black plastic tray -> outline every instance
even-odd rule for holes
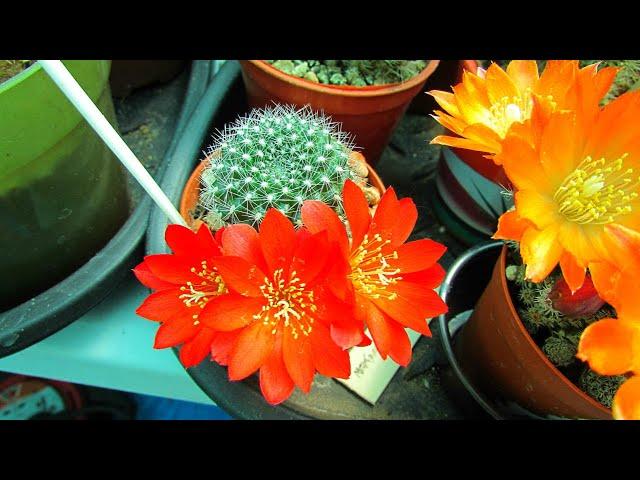
[[[147,226],[151,204],[150,198],[145,195],[136,205],[128,219],[114,237],[93,257],[84,265],[62,281],[39,295],[11,309],[0,314],[0,358],[24,349],[58,331],[71,323],[104,299],[135,264],[142,252],[141,243]],[[173,123],[173,135],[171,129],[165,134],[173,136],[153,177],[161,179],[181,137],[187,122],[198,106],[201,97],[210,79],[210,71],[213,67],[212,61],[196,61],[192,63],[188,85],[184,94],[179,114]]]

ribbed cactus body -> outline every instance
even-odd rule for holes
[[[300,224],[300,211],[303,201],[311,199],[323,201],[342,215],[341,192],[345,180],[351,176],[348,161],[353,145],[348,135],[341,131],[338,125],[307,108],[299,109],[277,105],[263,109],[256,109],[228,126],[216,136],[213,144],[209,148],[210,163],[203,172],[201,179],[203,186],[200,197],[200,206],[206,213],[204,220],[216,229],[227,223],[240,223],[259,224],[268,208],[275,207],[296,223]]]

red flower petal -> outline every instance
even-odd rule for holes
[[[401,276],[404,281],[420,285],[425,288],[432,289],[439,287],[446,275],[446,272],[440,264],[436,263],[429,268],[417,272],[407,273],[403,273]]]
[[[318,233],[324,230],[327,231],[329,241],[338,243],[342,253],[346,258],[349,252],[349,243],[345,227],[334,210],[324,203],[319,201],[310,200],[304,202],[301,211],[301,218],[306,228],[312,233]]]
[[[393,187],[389,187],[382,196],[370,225],[369,238],[372,238],[377,232],[381,235],[383,239],[391,239],[396,222],[401,221],[399,203]]]
[[[392,300],[383,297],[372,299],[372,302],[393,319],[399,323],[430,337],[431,333],[426,320],[444,313],[448,310],[446,305],[438,295],[437,293],[430,289],[425,288],[420,285],[414,284],[405,281],[401,281],[387,287],[389,292],[397,293],[397,297]]]
[[[252,374],[261,367],[269,357],[273,349],[275,341],[275,336],[272,332],[273,327],[270,325],[264,325],[262,321],[257,321],[242,330],[237,339],[229,354],[228,361],[228,371],[229,379],[233,381],[237,380],[241,380]]]
[[[237,256],[242,258],[251,264],[257,265],[263,272],[267,271],[266,265],[260,245],[258,233],[254,228],[246,224],[235,224],[226,227],[222,236],[222,243],[224,250],[224,254],[230,256]]]
[[[282,354],[282,331],[279,327],[276,337],[274,347],[268,359],[260,369],[260,387],[263,395],[269,404],[276,405],[289,398],[295,386],[285,367]]]
[[[371,220],[369,206],[363,191],[351,180],[347,180],[344,185],[342,193],[344,209],[350,226],[352,240],[352,244],[356,247],[361,244],[365,234],[368,232]]]
[[[318,323],[313,326],[312,334],[310,335],[311,351],[312,360],[316,370],[322,375],[338,378],[349,378],[351,369],[349,355],[347,351],[343,350],[333,342],[328,329],[323,325]]]
[[[210,328],[219,331],[231,331],[245,326],[254,321],[254,315],[260,313],[262,307],[265,303],[264,297],[247,297],[233,293],[229,293],[215,298],[209,301],[203,310],[199,317],[203,324]]]
[[[394,227],[390,245],[395,246],[400,245],[406,241],[410,236],[417,221],[418,215],[417,209],[414,202],[411,198],[404,198],[398,201],[398,220]]]
[[[285,366],[292,380],[304,393],[309,393],[315,372],[311,351],[309,337],[304,335],[300,331],[296,339],[289,331],[283,331],[283,345],[282,352]]]
[[[328,270],[332,265],[329,261],[330,245],[327,239],[327,232],[323,231],[312,235],[301,241],[296,250],[294,256],[291,266],[292,271],[296,271],[296,276],[309,288],[319,274]]]
[[[184,367],[188,368],[199,364],[211,351],[211,344],[216,333],[214,330],[205,327],[200,330],[193,339],[187,342],[181,347],[179,356],[180,360]]]
[[[296,236],[294,227],[290,220],[278,210],[274,208],[270,208],[267,212],[260,226],[259,237],[261,248],[269,270],[268,274],[272,274],[276,269],[283,269],[283,278],[288,278],[288,268],[290,264],[296,244]]]
[[[150,294],[136,310],[136,314],[150,320],[162,322],[167,322],[177,318],[191,317],[193,315],[183,301],[179,297],[183,292],[177,287],[163,290]],[[197,307],[190,307],[199,310],[201,310]]]
[[[316,289],[316,305],[318,309],[315,317],[326,325],[330,325],[330,330],[331,336],[334,342],[344,349],[350,348],[359,344],[363,341],[364,335],[364,322],[356,317],[356,312],[352,304],[347,303],[340,300],[327,289]]]
[[[184,226],[176,224],[169,224],[165,231],[165,240],[168,246],[170,247],[174,254],[188,256],[192,256],[197,249],[198,245],[196,234],[190,229]]]
[[[134,268],[133,271],[134,274],[141,283],[148,288],[155,290],[161,290],[175,287],[175,284],[162,280],[158,278],[152,273],[147,264],[143,261]]]
[[[236,342],[237,339],[242,330],[234,330],[236,331],[224,332],[216,332],[210,346],[212,359],[222,366],[226,366],[228,363],[228,358],[231,351]]]
[[[402,273],[409,273],[424,270],[434,265],[440,259],[447,249],[444,245],[429,239],[422,239],[403,244],[395,248],[398,258],[389,260],[388,263],[393,268],[399,268]]]
[[[412,353],[410,341],[404,329],[401,325],[389,318],[372,303],[368,300],[364,299],[362,305],[365,312],[367,325],[377,349],[384,360],[389,356],[399,365],[406,366],[410,361]]]
[[[162,280],[176,284],[185,284],[189,281],[195,283],[199,283],[202,279],[190,270],[195,267],[199,272],[202,266],[193,258],[183,257],[171,254],[156,254],[146,256],[144,260],[152,274]]]
[[[209,258],[213,256],[217,256],[222,254],[219,242],[219,239],[215,238],[208,226],[203,222],[199,227],[196,236],[197,243],[196,249],[201,257],[205,258]],[[216,234],[216,236],[221,233],[220,230]]]
[[[262,293],[259,287],[264,284],[266,276],[255,264],[252,264],[240,257],[228,256],[221,256],[211,260],[212,265],[216,268],[226,285],[229,289],[246,296],[255,297],[262,297]]]
[[[202,327],[194,324],[195,320],[191,318],[177,318],[168,322],[162,323],[157,332],[155,337],[154,348],[159,349],[175,346],[192,339]]]

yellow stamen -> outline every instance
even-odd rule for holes
[[[263,295],[267,300],[267,304],[263,306],[261,312],[252,317],[256,320],[262,320],[263,324],[273,326],[271,333],[275,335],[278,327],[279,323],[289,330],[294,339],[298,338],[301,332],[306,337],[312,332],[314,320],[312,314],[318,310],[314,300],[314,292],[306,289],[306,284],[301,282],[295,271],[291,272],[288,282],[282,278],[283,270],[279,269],[274,272],[272,281],[265,277],[264,283],[260,288]]]
[[[199,276],[202,280],[196,284],[190,281],[185,285],[180,287],[180,291],[186,292],[178,296],[187,307],[198,306],[203,309],[210,298],[227,293],[227,289],[221,276],[215,270],[208,267],[206,261],[201,261],[201,269],[199,272],[194,266],[189,270]]]
[[[640,177],[634,174],[633,168],[625,168],[625,160],[629,155],[626,153],[614,161],[607,161],[604,157],[594,161],[591,156],[587,156],[571,174],[567,176],[554,195],[554,199],[559,207],[559,212],[565,216],[568,220],[580,224],[605,224],[613,222],[618,216],[629,214],[632,210],[632,203],[638,196],[637,190],[640,184]]]
[[[385,298],[389,300],[394,300],[398,295],[394,292],[389,292],[386,287],[396,283],[402,278],[396,276],[401,270],[391,268],[388,261],[392,259],[397,259],[398,255],[396,251],[383,255],[382,252],[383,248],[390,243],[390,240],[382,240],[381,234],[375,234],[371,241],[366,234],[362,242],[352,254],[350,260],[352,271],[349,276],[356,290],[372,298]]]
[[[512,97],[505,96],[498,101],[492,104],[489,110],[489,114],[485,122],[485,124],[494,130],[501,138],[505,137],[511,125],[515,122],[522,122],[530,118],[533,105],[533,103],[529,90],[524,95]]]

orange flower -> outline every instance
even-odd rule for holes
[[[594,323],[585,329],[580,339],[577,356],[582,360],[588,362],[591,369],[602,375],[619,375],[632,373],[636,375],[623,383],[616,393],[612,407],[613,416],[617,419],[629,419],[640,420],[640,319],[635,320],[606,318]]]
[[[606,279],[602,278],[613,270],[624,270],[624,265],[633,254],[632,244],[627,238],[629,232],[640,230],[640,200],[637,195],[640,185],[640,124],[636,121],[640,114],[640,92],[632,92],[619,97],[593,115],[591,111],[580,109],[573,112],[554,112],[540,131],[540,136],[533,144],[519,136],[509,135],[502,144],[502,150],[495,158],[502,163],[507,176],[515,187],[515,209],[501,216],[495,238],[518,240],[528,279],[537,282],[542,281],[559,263],[564,277],[573,291],[577,290],[584,282],[586,267],[590,268],[594,283],[599,292]],[[609,301],[605,293],[602,298]],[[619,233],[622,227],[626,233]]]
[[[427,336],[431,335],[427,320],[447,311],[447,306],[433,289],[439,286],[444,277],[445,271],[437,262],[447,249],[444,245],[426,238],[405,243],[412,231],[417,219],[417,209],[412,200],[407,198],[398,200],[392,187],[383,194],[374,216],[372,218],[362,189],[348,179],[343,188],[344,207],[352,236],[350,242],[343,224],[336,213],[325,204],[318,201],[305,201],[302,208],[302,221],[312,234],[326,230],[330,239],[339,244],[343,259],[335,262],[336,269],[329,283],[331,287],[339,297],[355,304],[358,323],[367,326],[377,349],[384,360],[389,356],[399,364],[405,366],[409,363],[412,353],[411,344],[404,328],[410,328]],[[358,331],[345,322],[340,331],[332,330],[334,340],[344,346],[356,345],[361,339],[357,335]]]
[[[432,143],[489,153],[486,158],[491,158],[502,150],[502,143],[513,124],[526,124],[531,117],[534,104],[539,103],[541,116],[556,110],[578,110],[584,107],[594,113],[600,100],[608,91],[618,70],[612,66],[597,71],[597,63],[580,69],[577,60],[565,61],[548,61],[544,72],[539,77],[536,60],[512,60],[505,71],[493,62],[482,76],[464,70],[462,82],[453,87],[453,93],[436,90],[429,92],[446,112],[436,110],[434,117],[438,122],[459,136],[440,135],[433,139]],[[493,160],[500,165],[498,159]]]

